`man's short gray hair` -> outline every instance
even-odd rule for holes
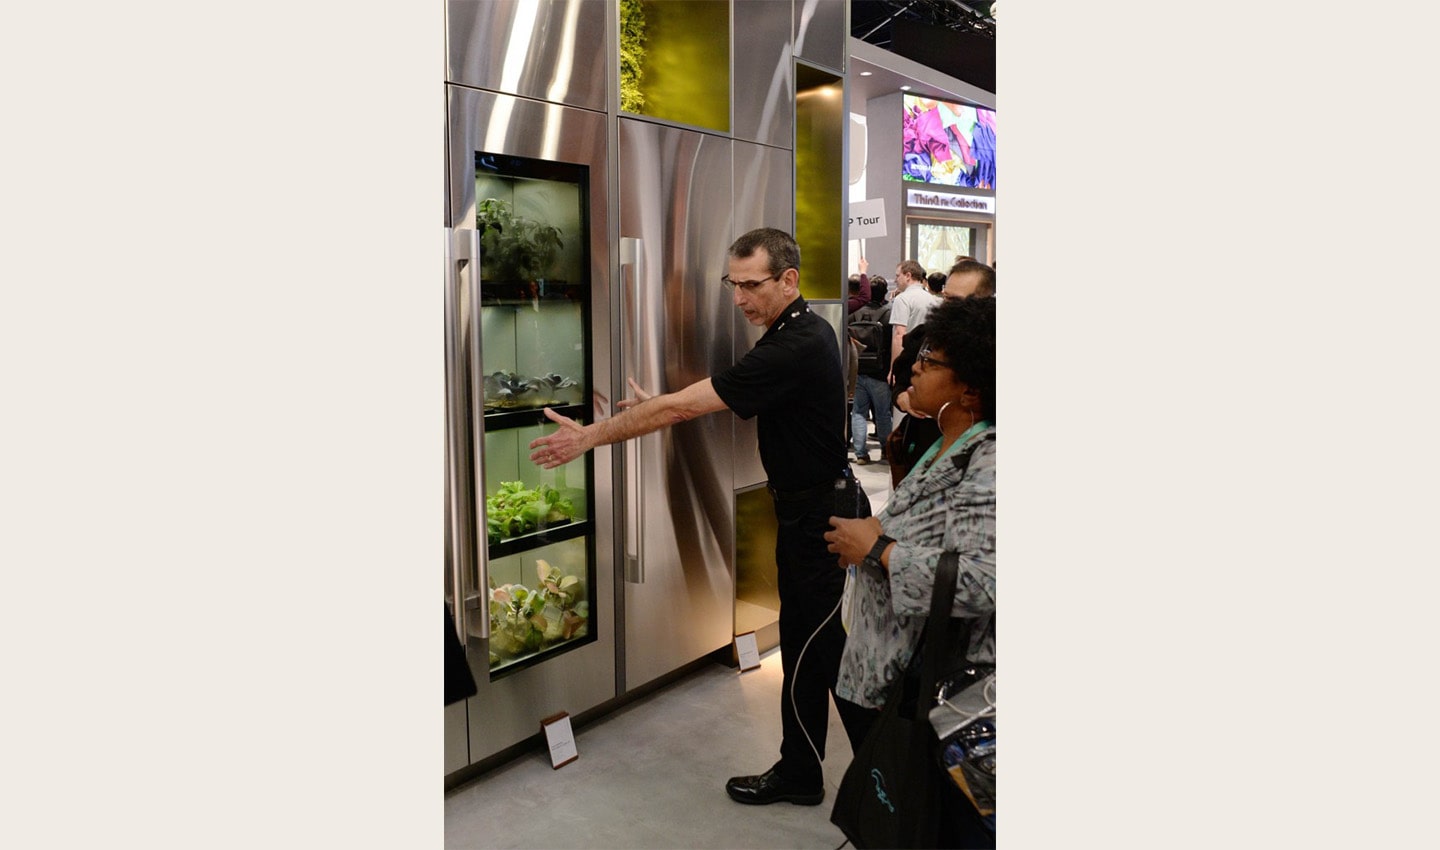
[[[765,249],[769,259],[769,270],[772,275],[778,276],[786,269],[791,268],[800,269],[800,249],[792,236],[784,231],[773,228],[759,228],[750,231],[740,237],[730,246],[729,255],[738,259],[745,259],[754,255],[757,249]]]

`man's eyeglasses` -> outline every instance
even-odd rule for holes
[[[755,290],[764,284],[771,280],[779,279],[780,275],[771,275],[763,279],[756,281],[742,281],[732,280],[728,274],[721,277],[721,281],[727,288],[732,289],[738,288],[743,291],[750,292]]]
[[[916,358],[918,363],[923,364],[925,368],[936,366],[951,368],[951,364],[931,356],[931,349],[927,347],[922,349],[917,353]]]

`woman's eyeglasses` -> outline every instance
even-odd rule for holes
[[[743,291],[750,292],[755,290],[770,280],[778,279],[781,275],[771,275],[763,279],[756,281],[742,281],[732,280],[728,274],[721,277],[721,281],[727,288],[734,289],[738,288]]]
[[[931,356],[931,349],[927,347],[922,349],[917,353],[916,358],[918,363],[923,364],[925,368],[936,366],[951,368],[951,364]]]

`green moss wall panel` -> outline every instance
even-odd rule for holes
[[[843,157],[844,101],[840,80],[830,76],[825,84],[808,86],[797,91],[795,156],[796,168],[796,239],[801,248],[802,268],[799,291],[808,300],[843,299],[846,294],[846,276],[844,272],[843,191],[846,174]]]
[[[668,121],[726,132],[730,130],[729,50],[730,13],[728,0],[641,0],[640,5],[643,15],[643,50],[638,87],[643,99],[636,113]]]

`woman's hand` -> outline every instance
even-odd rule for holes
[[[895,406],[903,412],[919,419],[923,419],[930,418],[927,414],[914,407],[911,403],[911,393],[914,391],[912,386],[895,397]]]
[[[633,377],[627,377],[627,383],[635,394],[635,398],[631,399],[623,399],[617,402],[617,408],[623,410],[648,400],[653,397],[652,393],[647,392],[640,387]]]
[[[868,554],[883,530],[878,518],[874,517],[851,519],[833,516],[828,519],[833,529],[823,535],[828,542],[827,550],[838,555],[838,564],[842,569],[851,564],[859,564]]]
[[[547,407],[543,409],[544,415],[561,426],[554,433],[534,439],[529,445],[532,450],[530,460],[546,469],[552,469],[578,457],[593,448],[588,443],[585,426]]]

